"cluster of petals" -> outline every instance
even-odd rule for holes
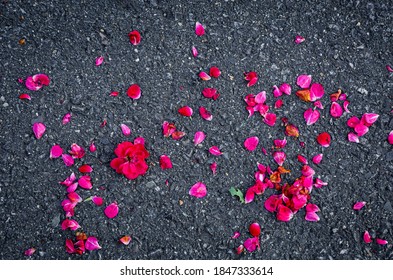
[[[337,89],[339,90],[337,92],[330,95],[331,104],[330,111],[331,116],[335,118],[340,118],[343,114],[344,111],[348,113],[350,112],[348,108],[349,104],[349,102],[347,99],[347,95],[344,93],[342,93],[341,89]],[[339,102],[339,101],[343,101],[343,103],[341,106]]]
[[[128,180],[133,180],[140,176],[144,175],[148,171],[148,166],[145,160],[149,157],[149,153],[142,142],[136,140],[135,138],[134,143],[126,141],[118,144],[114,152],[117,157],[111,161],[110,166],[115,169],[118,174],[123,174]]]
[[[164,121],[162,127],[163,134],[165,138],[171,137],[175,140],[178,140],[185,136],[185,132],[179,131],[177,129],[175,125],[175,124]]]
[[[353,128],[354,132],[352,132],[348,133],[348,140],[351,142],[359,143],[359,137],[363,136],[369,131],[369,127],[375,122],[376,122],[379,117],[379,115],[374,113],[366,113],[362,115],[361,119],[360,119],[355,116],[353,116],[347,120],[347,123],[348,127]]]
[[[322,98],[324,94],[324,88],[321,84],[317,83],[311,83],[312,76],[304,74],[297,77],[297,84],[301,89],[296,92],[296,95],[302,100],[308,102],[314,102]]]
[[[32,91],[36,91],[40,89],[44,86],[48,86],[50,84],[50,80],[49,77],[45,74],[35,74],[37,75],[30,76],[26,78],[25,84],[28,89]]]
[[[98,242],[97,238],[92,236],[86,238],[77,236],[76,239],[78,240],[74,241],[71,239],[66,239],[65,248],[66,246],[66,251],[70,254],[77,254],[82,255],[87,250],[92,251],[101,249],[101,247]]]
[[[245,203],[251,203],[254,199],[256,195],[262,195],[268,187],[269,188],[274,188],[274,184],[271,179],[276,180],[277,176],[279,178],[281,173],[279,172],[274,173],[270,168],[270,167],[258,163],[257,166],[258,170],[256,172],[254,176],[255,180],[254,184],[248,188],[245,194]]]
[[[283,94],[290,95],[291,93],[292,88],[291,87],[288,83],[282,83],[279,87],[275,85],[273,87],[273,94],[275,98],[277,98],[283,95]]]
[[[236,254],[240,254],[245,251],[244,250],[245,248],[248,252],[252,252],[256,250],[256,249],[260,249],[260,241],[259,241],[261,230],[260,225],[257,223],[252,223],[249,227],[249,231],[252,236],[252,237],[246,239],[243,244],[239,245],[236,249]],[[240,236],[240,232],[236,237]]]
[[[248,72],[244,73],[244,77],[247,82],[248,80],[247,87],[250,87],[256,84],[258,80],[258,74],[256,72],[250,71],[252,72]]]
[[[366,243],[370,243],[372,242],[372,238],[369,232],[366,230],[363,235],[363,241]],[[384,245],[388,244],[388,241],[384,239],[378,238],[376,238],[376,243],[380,245]]]
[[[249,114],[250,118],[254,113],[258,111],[263,118],[264,123],[265,123],[270,126],[274,126],[276,121],[276,114],[268,112],[270,108],[265,102],[266,102],[266,93],[267,92],[263,91],[256,95],[252,94],[248,94],[244,99],[246,103],[246,108]]]
[[[215,100],[217,100],[220,95],[217,90],[218,89],[212,88],[204,88],[202,92],[202,94],[205,98],[209,98]]]

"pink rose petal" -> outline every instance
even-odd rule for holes
[[[103,62],[104,61],[104,57],[102,56],[100,56],[96,58],[95,63],[96,66],[100,66]]]
[[[321,101],[319,100],[318,100],[314,102],[314,106],[319,109],[323,110],[324,108],[324,106],[323,106]]]
[[[342,109],[341,105],[336,102],[332,102],[330,109],[330,113],[332,117],[337,118],[341,117],[343,113],[343,109]]]
[[[77,221],[69,219],[65,219],[65,221],[64,219],[61,225],[61,229],[64,230],[69,229],[74,231],[80,228],[80,226]]]
[[[324,93],[324,88],[321,84],[317,83],[313,83],[310,88],[310,101],[315,101],[323,97]]]
[[[361,210],[366,204],[366,202],[364,201],[358,201],[360,202],[356,202],[353,206],[353,210]]]
[[[316,123],[320,116],[320,114],[318,110],[313,110],[311,107],[304,112],[304,118],[306,122],[307,125],[312,125],[312,124]]]
[[[62,158],[65,165],[69,167],[73,165],[74,163],[74,159],[71,155],[67,154],[62,154]]]
[[[38,122],[33,124],[32,129],[36,138],[36,139],[40,139],[44,134],[46,130],[46,126],[42,123]]]
[[[240,237],[240,232],[236,231],[238,232],[234,232],[233,236],[230,238],[234,239],[238,239],[236,238]]]
[[[249,151],[254,151],[256,149],[259,142],[259,138],[255,136],[254,137],[250,137],[245,140],[244,143],[244,147]]]
[[[359,137],[357,134],[351,132],[349,133],[348,134],[348,141],[351,142],[358,143],[360,142]]]
[[[273,153],[273,157],[276,163],[280,166],[282,166],[286,158],[286,154],[282,151],[276,151]]]
[[[211,79],[211,77],[205,72],[203,71],[198,74],[199,78],[205,81],[207,81]]]
[[[89,147],[90,152],[95,152],[96,151],[96,147],[94,143],[93,141]]]
[[[161,155],[159,161],[161,169],[163,170],[167,169],[171,169],[173,167],[170,157],[164,154],[165,155]]]
[[[87,175],[83,175],[85,176],[80,177],[78,181],[78,184],[81,188],[86,189],[92,189],[91,177]]]
[[[127,95],[131,98],[135,100],[140,98],[141,96],[141,89],[139,85],[137,84],[132,84],[127,90]]]
[[[307,195],[303,195],[299,194],[298,195],[294,195],[292,198],[292,210],[296,211],[302,208],[306,205],[307,201]]]
[[[97,238],[95,237],[88,237],[86,241],[85,242],[85,246],[86,250],[92,251],[93,250],[97,250],[102,248],[99,244]]]
[[[23,93],[19,95],[19,99],[24,100],[31,100],[31,99],[30,95]]]
[[[218,89],[212,88],[204,88],[202,92],[202,93],[204,97],[214,99],[212,100],[217,100],[220,95],[217,90]]]
[[[291,95],[291,86],[289,84],[285,83],[284,83],[280,85],[279,90],[283,93],[287,95]]]
[[[388,244],[388,241],[383,239],[377,238],[376,239],[377,244],[381,245],[385,245]]]
[[[306,212],[316,212],[320,211],[320,209],[316,204],[308,203],[306,206]]]
[[[206,136],[204,132],[200,131],[199,131],[195,133],[194,138],[194,145],[198,145],[203,142]]]
[[[60,157],[63,153],[63,149],[59,146],[61,145],[56,145],[52,146],[52,147],[50,151],[50,159],[56,158]]]
[[[189,195],[199,198],[202,198],[206,196],[207,192],[206,185],[201,182],[198,182],[192,186],[189,191]]]
[[[83,158],[85,154],[85,152],[84,148],[80,146],[75,143],[74,142],[71,146],[71,150],[69,152],[70,156],[71,154],[73,158]]]
[[[314,212],[306,212],[305,220],[313,222],[318,222],[320,219],[318,215]]]
[[[363,239],[365,243],[371,243],[372,241],[371,236],[368,231],[365,231],[363,235]]]
[[[188,106],[184,106],[178,109],[179,114],[183,116],[190,117],[192,116],[193,112],[192,108]]]
[[[264,123],[270,126],[274,126],[277,118],[276,114],[272,113],[267,113],[264,117]]]
[[[197,57],[198,56],[198,52],[196,48],[196,47],[193,46],[192,49],[192,53],[193,57]]]
[[[313,169],[308,165],[304,165],[303,164],[302,169],[301,171],[303,176],[308,177],[313,176],[315,174],[315,170]]]
[[[114,91],[110,93],[110,96],[115,97],[116,97],[120,94],[118,93],[120,92]]]
[[[201,36],[205,34],[205,29],[203,25],[199,22],[196,22],[195,29],[195,33],[197,36]]]
[[[93,196],[91,200],[92,200],[92,201],[95,205],[100,206],[104,203],[104,201],[102,197],[94,196]]]
[[[217,171],[217,164],[218,163],[214,162],[210,165],[211,172],[212,170],[213,175],[215,175]]]
[[[71,113],[67,113],[63,116],[62,120],[62,124],[64,125],[70,122],[71,118]]]
[[[275,84],[273,87],[273,96],[276,98],[280,97],[283,94]]]
[[[311,80],[312,76],[310,75],[304,75],[306,74],[298,76],[297,80],[297,84],[300,88],[305,89],[309,88],[311,83]]]
[[[281,199],[281,195],[272,195],[267,199],[266,200],[264,204],[265,209],[269,211],[270,212],[276,212],[278,207],[282,202]]]
[[[345,100],[343,103],[343,107],[345,111],[345,112],[350,113],[350,112],[348,108],[348,107],[350,103],[349,101]]]
[[[36,250],[35,248],[31,248],[27,249],[24,253],[25,256],[30,256],[34,254]]]
[[[314,183],[313,186],[317,188],[322,188],[320,187],[325,186],[329,184],[325,182],[318,178],[316,178]]]
[[[393,72],[393,68],[389,65],[386,65],[386,68],[388,72]]]
[[[320,164],[320,162],[321,162],[323,158],[323,154],[318,154],[314,156],[312,160],[314,164]]]
[[[204,107],[201,106],[199,109],[199,112],[202,118],[207,121],[211,121],[213,118],[212,114]]]
[[[277,209],[277,213],[276,217],[278,221],[280,221],[287,222],[291,220],[293,216],[293,214],[292,210],[287,207],[283,205],[279,205]]]
[[[90,173],[94,170],[93,169],[90,165],[86,164],[83,165],[78,168],[79,172],[84,173]]]
[[[349,118],[347,122],[347,124],[350,128],[354,128],[356,125],[360,123],[360,121],[356,116],[352,116],[354,117]]]
[[[245,250],[244,245],[239,245],[236,249],[236,254],[240,255],[244,250],[244,248]]]
[[[247,251],[252,252],[256,250],[260,246],[259,242],[259,238],[257,237],[252,237],[254,238],[249,238],[244,241],[244,248],[248,249],[247,250]]]
[[[209,71],[209,75],[214,78],[218,78],[221,74],[221,72],[219,68],[215,66],[212,66]]]
[[[273,141],[274,143],[275,148],[280,149],[284,148],[286,146],[287,142],[287,140],[285,139],[276,139]]]
[[[297,157],[298,161],[303,164],[305,165],[309,163],[308,162],[307,158],[299,154]]]
[[[366,134],[369,130],[369,128],[361,123],[360,123],[356,125],[354,129],[358,136],[360,137]]]
[[[363,115],[361,119],[361,123],[364,124],[364,125],[369,127],[370,126],[375,122],[376,122],[379,117],[379,115],[374,113],[367,113],[363,114]]]
[[[116,202],[113,202],[104,209],[104,213],[107,217],[111,219],[116,217],[118,215],[119,209],[119,208]]]
[[[131,132],[131,130],[127,125],[123,124],[120,125],[123,135],[126,136],[130,136]]]
[[[391,131],[390,132],[388,136],[388,140],[389,144],[393,145],[393,130]]]
[[[222,153],[218,147],[216,146],[211,146],[213,147],[209,148],[209,152],[213,155],[218,156],[222,155]]]
[[[245,77],[245,80],[249,81],[247,85],[247,87],[250,87],[256,84],[258,80],[258,76],[257,73],[252,71],[253,72],[250,72],[244,73]]]
[[[296,43],[294,44],[300,44],[305,41],[305,38],[300,35],[297,35],[295,38],[294,42]]]

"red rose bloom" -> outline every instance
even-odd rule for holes
[[[146,173],[148,166],[145,161],[146,158],[149,157],[149,152],[145,149],[144,145],[140,143],[134,144],[130,142],[121,142],[114,151],[117,157],[111,161],[110,166],[115,169],[117,173],[122,174],[130,180],[136,179],[137,177]]]

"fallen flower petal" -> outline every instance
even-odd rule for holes
[[[290,124],[286,125],[285,129],[285,133],[287,136],[291,136],[296,138],[299,137],[299,132],[298,128],[294,125],[293,124]]]
[[[325,186],[329,184],[325,182],[318,178],[316,178],[314,183],[313,186],[317,188],[322,188],[320,187]]]
[[[347,124],[350,128],[354,128],[356,125],[360,123],[360,121],[356,116],[352,116],[354,117],[349,118],[347,122]]]
[[[322,133],[317,136],[317,142],[323,147],[329,147],[331,142],[331,137],[329,133],[325,132]]]
[[[90,152],[95,152],[96,151],[96,147],[94,143],[93,141],[89,147]]]
[[[343,107],[345,111],[345,112],[350,113],[349,109],[348,108],[348,107],[350,103],[348,100],[345,100],[343,103]]]
[[[159,160],[160,166],[162,170],[169,169],[171,169],[173,167],[170,157],[168,157],[168,156],[164,154],[165,155],[161,155]]]
[[[280,221],[287,222],[291,220],[293,216],[293,214],[292,210],[285,206],[281,204],[280,204],[277,209],[277,213],[276,217],[278,221]]]
[[[383,239],[377,238],[376,239],[377,244],[381,245],[385,245],[388,244],[388,241]]]
[[[282,166],[286,158],[286,154],[282,151],[276,151],[273,153],[273,157],[276,163],[280,166]]]
[[[294,44],[299,44],[305,41],[305,38],[300,35],[297,35],[295,38],[294,42],[296,43]]]
[[[289,84],[285,83],[284,83],[280,85],[279,90],[285,94],[287,95],[291,95],[291,86]]]
[[[196,47],[193,46],[192,49],[192,53],[194,57],[197,57],[198,56],[198,52],[196,48]]]
[[[24,253],[25,256],[30,256],[34,254],[36,250],[35,248],[31,248],[27,249]]]
[[[276,98],[280,97],[283,94],[275,84],[273,87],[273,96]]]
[[[316,204],[308,203],[306,206],[306,212],[316,212],[320,211],[320,209]]]
[[[131,241],[132,240],[130,236],[128,235],[126,235],[122,237],[119,239],[119,243],[120,242],[125,245],[129,245],[129,244]]]
[[[31,100],[31,99],[30,95],[23,93],[19,95],[19,99],[23,100],[28,99],[26,100]]]
[[[314,175],[315,173],[314,169],[313,169],[308,165],[303,165],[302,168],[301,173],[302,171],[302,175],[306,177],[310,177]]]
[[[277,118],[276,114],[272,113],[267,113],[264,117],[264,118],[263,122],[270,126],[274,126]]]
[[[129,39],[131,44],[135,45],[135,46],[140,44],[141,40],[141,36],[139,32],[136,30],[131,31],[128,35],[129,37]]]
[[[115,91],[114,91],[110,93],[110,96],[117,97],[119,94],[119,92]]]
[[[386,65],[386,68],[388,72],[393,72],[393,68],[389,65]]]
[[[244,250],[244,245],[239,245],[236,249],[236,254],[240,255]]]
[[[215,175],[217,171],[217,164],[218,163],[214,162],[210,165],[211,172],[212,170],[213,175]]]
[[[201,182],[198,182],[192,186],[189,191],[189,195],[199,198],[202,198],[206,196],[207,192],[206,185]]]
[[[259,238],[257,237],[252,237],[254,238],[249,238],[244,241],[244,248],[245,248],[250,252],[252,252],[256,250],[260,246],[259,243]]]
[[[217,89],[213,88],[204,88],[202,92],[203,96],[207,98],[210,98],[214,100],[217,100],[220,95],[217,91]]]
[[[72,254],[76,253],[76,249],[75,249],[73,241],[70,239],[66,239],[65,245],[67,253]]]
[[[213,146],[209,148],[209,152],[213,155],[218,156],[222,155],[222,153],[218,147],[217,146]]]
[[[87,175],[83,175],[85,176],[80,177],[78,181],[78,184],[81,188],[86,189],[92,189],[91,177]]]
[[[192,116],[193,112],[192,108],[191,108],[188,106],[184,106],[178,109],[179,114],[183,116],[190,117]]]
[[[272,195],[267,199],[266,200],[264,204],[265,209],[269,211],[270,212],[275,212],[280,204],[282,204],[281,195]]]
[[[388,140],[389,144],[393,145],[393,130],[389,133],[388,138]]]
[[[131,130],[127,125],[123,124],[120,125],[123,135],[126,136],[130,136],[131,132]]]
[[[69,229],[74,231],[78,229],[79,227],[80,229],[80,225],[74,220],[69,219],[65,219],[62,223],[61,225],[61,229],[64,230],[68,229],[69,227]]]
[[[118,215],[119,209],[119,208],[116,202],[113,202],[104,209],[104,213],[107,217],[111,219],[116,217]]]
[[[213,118],[212,114],[204,107],[201,106],[199,109],[199,112],[202,118],[208,121],[211,121]]]
[[[260,236],[261,230],[260,225],[257,223],[252,223],[249,227],[249,231],[252,236],[256,237]]]
[[[259,142],[259,138],[255,136],[254,137],[250,137],[245,140],[244,143],[244,147],[249,151],[254,151],[256,149]]]
[[[312,76],[310,75],[303,74],[303,75],[298,76],[297,79],[297,84],[300,88],[305,89],[309,88],[311,83]]]
[[[176,130],[176,128],[174,124],[172,123],[170,123],[166,121],[164,121],[162,127],[164,137],[170,137]]]
[[[255,85],[258,80],[258,76],[256,72],[246,72],[245,74],[244,72],[245,80],[249,81],[247,85],[247,87],[251,87],[251,86]]]
[[[40,139],[44,134],[46,130],[46,126],[42,123],[38,122],[33,124],[32,129],[36,138],[36,139]]]
[[[275,102],[274,108],[277,109],[281,108],[283,105],[283,100],[279,99]]]
[[[238,232],[234,232],[233,236],[230,238],[234,239],[238,239],[236,238],[240,237],[240,232],[236,231]]]
[[[320,162],[321,162],[323,158],[323,154],[318,154],[314,156],[312,160],[314,164],[320,164]]]
[[[205,72],[203,71],[198,74],[198,75],[202,80],[207,81],[211,79],[211,77]]]
[[[324,108],[324,106],[323,106],[321,101],[319,100],[318,100],[314,102],[314,106],[319,109],[323,110]]]
[[[214,78],[218,78],[221,74],[221,72],[219,68],[215,66],[212,66],[209,71],[209,75]]]
[[[324,88],[321,84],[317,83],[313,83],[310,88],[310,101],[315,101],[322,98],[324,94]]]
[[[90,165],[86,164],[83,165],[78,168],[79,172],[84,173],[90,173],[94,170],[93,169]]]
[[[28,89],[34,91],[36,91],[40,89],[44,86],[48,86],[50,82],[50,80],[48,76],[44,74],[35,74],[37,75],[30,76],[26,79],[25,84]]]
[[[343,113],[343,109],[342,109],[341,105],[336,102],[332,102],[330,109],[330,113],[332,117],[337,118],[341,117]]]
[[[104,61],[104,57],[102,56],[100,56],[96,58],[95,63],[96,66],[100,66],[103,62]]]
[[[356,125],[354,129],[357,134],[358,137],[360,137],[366,134],[369,130],[369,128],[361,123],[360,123]]]
[[[254,100],[257,104],[261,104],[265,103],[266,99],[266,93],[265,91],[261,91],[263,92],[259,92],[255,97]],[[256,105],[255,103],[254,106]]]
[[[100,246],[96,237],[88,237],[85,243],[85,246],[86,250],[91,250],[89,251],[96,250],[103,248]]]
[[[308,162],[307,158],[299,154],[298,156],[297,154],[297,158],[299,162],[305,165],[309,164],[308,163]]]
[[[205,29],[203,25],[199,22],[196,22],[195,29],[195,33],[197,36],[201,36],[205,34]]]
[[[176,131],[174,132],[173,132],[171,136],[172,136],[172,139],[176,140],[180,140],[182,138],[186,135],[186,133],[181,131]]]
[[[60,157],[63,153],[63,149],[59,146],[61,145],[56,145],[52,146],[52,147],[50,151],[50,159],[56,158]]]
[[[204,132],[200,131],[199,131],[195,133],[194,138],[194,145],[198,145],[203,142],[206,136]]]
[[[98,206],[101,206],[102,205],[104,201],[102,197],[95,196],[94,195],[91,199],[94,204]]]
[[[130,98],[135,99],[139,99],[141,96],[141,89],[139,85],[137,84],[132,84],[127,90],[127,94]]]
[[[365,243],[371,243],[372,241],[371,236],[368,231],[365,231],[363,235],[363,239]]]
[[[274,145],[276,149],[281,149],[285,147],[287,143],[287,140],[285,139],[276,139],[272,142],[274,142]]]
[[[358,201],[360,202],[356,202],[353,206],[353,210],[361,210],[366,204],[366,202],[364,201]]]
[[[65,165],[69,167],[73,165],[74,163],[74,159],[71,155],[67,154],[62,154],[62,158]]]
[[[364,125],[369,127],[370,126],[375,122],[376,122],[379,117],[379,115],[374,113],[367,113],[363,114],[363,115],[361,119],[361,123],[364,124]]]
[[[71,116],[71,113],[67,113],[63,116],[62,120],[62,124],[64,125],[70,122],[72,114]]]
[[[316,123],[320,116],[320,114],[318,110],[313,110],[311,107],[304,112],[304,119],[306,120],[306,124],[308,125],[312,125],[312,124]]]
[[[71,146],[71,150],[69,152],[70,156],[71,154],[73,158],[79,158],[79,159],[84,157],[85,153],[85,152],[84,148],[80,146],[75,143],[74,142]]]
[[[320,219],[318,215],[314,212],[306,212],[305,220],[313,222],[318,222]]]

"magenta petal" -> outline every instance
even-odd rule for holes
[[[245,140],[244,143],[244,147],[249,151],[254,151],[256,148],[259,142],[259,138],[255,136],[254,137],[250,137]]]
[[[131,130],[127,125],[123,124],[120,125],[123,135],[125,136],[129,136],[131,134]]]
[[[278,109],[282,107],[283,105],[283,100],[279,99],[275,102],[274,107],[276,109]]]
[[[74,164],[74,160],[72,156],[68,154],[62,154],[62,158],[63,160],[65,165],[69,167],[73,165]]]
[[[213,115],[204,107],[201,106],[199,109],[199,112],[202,118],[208,121],[211,121],[213,119]]]
[[[96,58],[95,63],[96,66],[100,66],[103,62],[104,61],[104,57],[102,56],[100,56]]]
[[[59,146],[61,145],[56,145],[52,146],[52,147],[50,151],[50,156],[51,160],[52,158],[56,158],[60,157],[63,153],[63,149]]]
[[[312,124],[316,123],[320,116],[320,114],[318,110],[313,110],[311,107],[304,112],[304,119],[306,120],[306,124],[308,125],[312,125]]]
[[[348,107],[350,103],[349,101],[345,100],[343,103],[343,107],[345,111],[345,112],[350,113],[350,112],[348,108]]]
[[[281,196],[279,195],[272,195],[267,199],[266,200],[264,204],[265,209],[269,211],[270,212],[275,212],[280,204],[281,200]]]
[[[170,157],[164,154],[165,155],[161,155],[159,161],[161,169],[163,170],[167,169],[171,169],[173,167]]]
[[[276,139],[272,142],[274,142],[274,146],[278,149],[284,148],[286,146],[287,142],[287,140],[285,139]]]
[[[211,77],[205,72],[203,71],[198,74],[198,75],[202,80],[207,81],[211,79]]]
[[[218,156],[222,155],[222,153],[218,147],[216,146],[211,146],[213,147],[209,148],[209,152],[213,155]]]
[[[276,163],[280,166],[282,166],[286,158],[286,154],[282,151],[276,151],[273,153],[273,157]]]
[[[50,82],[50,80],[48,76],[44,74],[38,74],[31,76],[26,79],[25,84],[26,86],[29,90],[36,91],[40,89],[44,86],[48,86]]]
[[[70,122],[71,118],[71,113],[68,113],[64,115],[62,119],[62,124],[64,125]]]
[[[305,165],[309,163],[308,162],[307,158],[299,154],[297,157],[298,161],[303,164]]]
[[[361,119],[361,123],[362,123],[367,126],[371,126],[374,122],[376,122],[379,117],[379,115],[374,113],[367,113],[363,114],[363,115]]]
[[[276,218],[280,221],[287,222],[291,220],[293,216],[293,214],[292,210],[287,207],[283,205],[279,205],[278,208]]]
[[[102,197],[94,196],[93,196],[91,200],[92,200],[92,201],[95,205],[100,206],[102,205],[104,201]]]
[[[194,138],[194,145],[198,145],[203,142],[206,136],[204,132],[200,131],[199,131],[195,133]]]
[[[324,93],[324,88],[321,84],[317,83],[315,83],[311,85],[310,90],[310,101],[315,101],[323,97]]]
[[[300,44],[305,41],[305,38],[300,35],[297,35],[295,38],[294,42],[296,43],[294,44]]]
[[[116,217],[118,214],[119,208],[116,202],[113,202],[104,209],[104,213],[107,217],[111,219]]]
[[[388,140],[389,144],[393,145],[393,130],[389,133],[388,138]]]
[[[103,248],[100,246],[96,237],[88,237],[85,243],[85,246],[86,250],[91,250],[89,251],[96,250]]]
[[[26,100],[31,100],[31,99],[30,95],[23,93],[19,95],[19,99],[23,100],[28,99]]]
[[[298,76],[297,81],[297,85],[303,89],[309,88],[311,83],[311,80],[312,76],[310,75],[304,75],[306,74]]]
[[[42,137],[46,130],[46,126],[42,123],[39,122],[35,123],[34,122],[32,129],[34,133],[36,138],[39,139]]]
[[[350,128],[354,128],[356,125],[360,123],[360,121],[356,116],[352,116],[354,117],[349,118],[347,122],[347,124]]]
[[[275,85],[273,87],[273,96],[276,98],[280,97],[283,93],[281,92],[279,88]]]
[[[193,57],[197,57],[198,56],[198,52],[196,48],[196,46],[195,48],[193,45],[192,50]]]
[[[327,183],[318,178],[316,178],[314,184],[315,187],[318,188],[322,188],[320,187],[325,186],[329,183]]]
[[[284,83],[280,85],[279,90],[285,94],[287,95],[291,95],[291,86],[289,84],[285,83]]]
[[[212,170],[213,175],[215,175],[217,171],[217,164],[218,163],[214,162],[210,165],[211,172]]]
[[[272,113],[267,113],[264,117],[264,123],[265,123],[270,126],[274,126],[277,118],[276,114]]]
[[[189,191],[189,195],[199,198],[202,198],[206,196],[207,192],[206,185],[201,182],[198,182],[192,186]]]
[[[320,209],[316,204],[308,203],[306,206],[306,212],[316,212],[320,211]]]
[[[303,165],[302,169],[301,171],[303,176],[308,177],[312,176],[316,173],[315,172],[309,165]]]
[[[195,29],[195,33],[197,36],[201,36],[205,34],[205,29],[201,23],[200,22],[196,22]]]
[[[318,222],[320,219],[318,215],[314,212],[307,212],[305,218],[305,220],[313,222]]]
[[[293,205],[292,208],[294,210],[298,210],[302,208],[306,205],[307,201],[307,197],[308,196],[299,194],[294,196],[293,195],[292,200]]]
[[[360,201],[358,202],[357,202],[353,205],[353,209],[356,210],[361,210],[366,204],[366,202],[364,201]]]
[[[323,154],[318,154],[314,156],[312,160],[314,163],[315,164],[320,164],[321,160],[322,162]]]
[[[259,104],[261,104],[265,103],[266,99],[266,93],[267,92],[263,91],[259,93],[255,96],[255,102]]]
[[[371,243],[372,241],[371,236],[368,231],[365,231],[363,235],[363,239],[365,243]]]
[[[319,100],[318,100],[314,102],[314,106],[317,108],[322,110],[323,108],[324,110],[324,106],[323,106],[321,101]]]
[[[96,151],[96,147],[94,143],[93,141],[89,147],[90,152],[95,152]]]
[[[240,232],[236,231],[238,232],[234,232],[233,236],[230,238],[234,239],[238,239],[236,238],[240,237]]]
[[[354,133],[350,132],[349,134],[348,132],[348,141],[351,142],[358,143],[360,142],[359,139],[358,135]]]
[[[377,238],[376,239],[377,244],[381,245],[385,245],[388,244],[388,241],[383,239]]]
[[[245,195],[244,200],[245,198],[245,204],[251,203],[254,199],[255,195],[255,191],[254,191],[253,187],[251,187],[246,191]]]
[[[87,175],[83,175],[85,176],[80,177],[78,181],[78,184],[81,188],[86,189],[92,189],[91,177]]]
[[[252,237],[254,238],[249,238],[244,241],[244,248],[245,248],[250,252],[252,252],[256,250],[260,246],[259,243],[259,238],[257,237]]]
[[[341,105],[336,102],[332,102],[330,109],[330,113],[332,117],[337,118],[341,117],[343,113],[343,109],[342,109]]]
[[[360,137],[366,134],[369,130],[369,128],[361,123],[360,123],[356,125],[354,129],[358,136]]]
[[[386,68],[388,72],[393,72],[393,68],[389,65],[386,65]]]
[[[25,256],[29,256],[33,255],[36,250],[35,248],[31,248],[27,249],[24,253]]]

